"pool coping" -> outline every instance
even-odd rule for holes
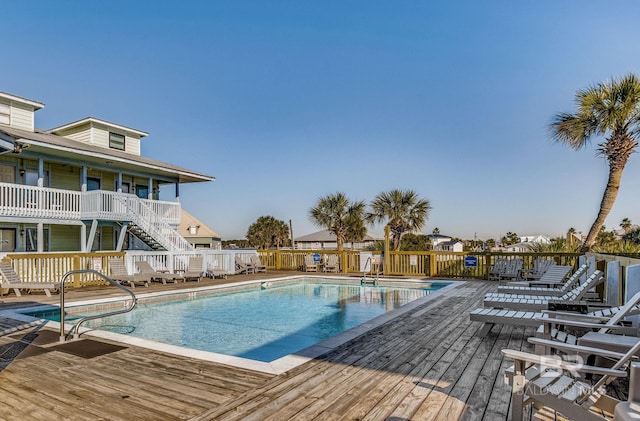
[[[202,351],[116,333],[85,328],[80,328],[80,338],[93,337],[190,358],[233,366],[274,375],[279,375],[320,356],[357,337],[458,287],[466,282],[446,279],[402,279],[380,278],[381,283],[392,285],[400,283],[415,283],[444,282],[451,283],[428,295],[412,301],[341,333],[303,349],[270,362],[265,362],[207,351]],[[183,294],[195,294],[224,289],[235,289],[245,287],[252,287],[279,282],[295,281],[304,278],[327,279],[319,275],[298,275],[287,277],[248,281],[195,288],[153,292],[136,295],[138,300]],[[0,315],[25,322],[43,321],[45,326],[60,331],[60,323],[36,318],[27,315],[22,312],[58,308],[58,306],[48,304],[0,311]],[[125,295],[107,298],[68,302],[68,306],[82,306],[115,302],[130,301]],[[357,282],[354,277],[331,277],[331,281],[342,281]],[[73,325],[65,323],[65,332],[69,331]]]

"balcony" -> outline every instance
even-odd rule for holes
[[[96,220],[123,221],[132,221],[136,219],[136,215],[152,212],[162,222],[176,227],[180,221],[181,208],[180,203],[141,199],[134,195],[100,190],[86,192],[40,187],[19,185],[7,183],[0,183],[0,217],[31,218],[36,222],[43,219],[65,221]]]

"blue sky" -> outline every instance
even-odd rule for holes
[[[353,200],[369,200],[389,189],[412,189],[433,206],[424,233],[439,227],[440,233],[465,238],[497,238],[509,231],[524,235],[562,236],[570,226],[587,232],[597,213],[608,170],[604,160],[595,156],[595,144],[577,153],[551,141],[547,129],[555,112],[572,111],[575,91],[595,83],[640,70],[640,2],[635,0],[597,1],[582,0],[496,1],[201,1],[107,2],[12,0],[3,3],[4,39],[0,90],[46,103],[36,115],[36,126],[49,129],[90,115],[149,132],[142,145],[143,155],[217,177],[215,182],[182,186],[181,199],[184,208],[219,232],[226,239],[242,238],[258,216],[270,215],[293,224],[296,237],[318,230],[307,215],[320,196],[342,191]],[[640,224],[640,156],[633,155],[624,172],[621,191],[605,226],[615,228],[625,216]]]

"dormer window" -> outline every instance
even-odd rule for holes
[[[188,228],[190,236],[191,235],[197,235],[199,227],[199,225],[190,225]]]
[[[125,136],[117,133],[109,132],[109,146],[110,148],[124,151],[125,149]]]
[[[9,105],[4,104],[0,103],[0,124],[10,125],[10,109]]]
[[[124,136],[120,134],[116,133],[109,132],[109,147],[112,149],[116,149],[120,151],[124,151]]]

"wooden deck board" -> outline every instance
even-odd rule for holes
[[[531,349],[525,338],[535,329],[512,326],[496,326],[485,338],[475,335],[483,323],[469,321],[469,311],[481,306],[485,291],[495,291],[497,282],[470,281],[450,291],[444,296],[428,302],[311,361],[280,375],[267,374],[131,346],[91,358],[84,358],[56,350],[54,345],[39,344],[37,327],[8,319],[0,320],[0,419],[69,419],[240,420],[378,420],[395,419],[418,420],[508,420],[510,397],[508,386],[504,385],[502,371],[512,363],[502,358],[501,348]],[[104,289],[95,288],[90,291],[70,291],[66,300],[97,298],[105,294]],[[206,280],[198,284],[153,284],[143,292],[205,286]],[[57,297],[25,295],[21,301],[56,304]],[[4,297],[0,309],[20,305],[20,299]],[[227,281],[215,280],[215,285],[240,279],[233,277]]]

